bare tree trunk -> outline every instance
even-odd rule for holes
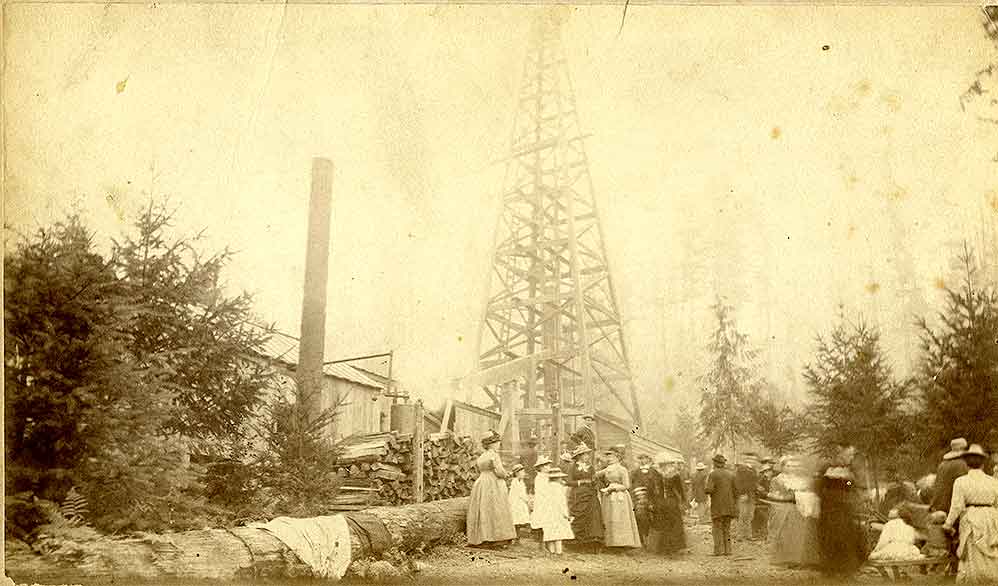
[[[103,538],[94,542],[75,544],[77,551],[66,555],[40,556],[33,560],[7,558],[7,573],[18,582],[84,580],[112,576],[117,580],[153,579],[212,580],[239,580],[264,577],[302,577],[311,575],[311,570],[282,542],[265,530],[249,527],[238,527],[233,529],[212,529],[160,535],[149,534],[138,538],[122,539]],[[411,551],[425,545],[432,545],[464,531],[469,498],[464,497],[399,507],[378,507],[359,512],[372,516],[383,525],[391,539],[390,548]],[[357,535],[351,530],[351,560],[381,555],[367,536]]]

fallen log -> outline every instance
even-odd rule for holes
[[[72,544],[72,548],[61,547],[54,555],[39,556],[44,563],[30,563],[20,567],[8,560],[7,574],[18,582],[57,579],[61,581],[113,576],[116,581],[132,579],[232,580],[307,577],[312,575],[311,569],[281,541],[265,530],[253,527],[238,527],[231,529],[210,529],[168,534],[149,534],[127,539],[101,538],[97,540]],[[350,531],[351,560],[376,557],[390,548],[405,552],[433,545],[464,531],[468,499],[465,497],[397,507],[377,507],[347,514]],[[387,539],[379,540],[374,536],[382,527]]]

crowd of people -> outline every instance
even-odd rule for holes
[[[683,524],[684,512],[689,508],[684,483],[680,475],[682,460],[677,457],[660,457],[654,464],[648,455],[637,456],[637,468],[630,470],[624,465],[625,446],[615,446],[601,453],[595,452],[594,416],[588,415],[572,438],[575,445],[560,456],[558,464],[532,450],[506,473],[496,448],[502,439],[494,432],[482,440],[483,452],[477,461],[479,476],[472,490],[467,516],[468,545],[480,547],[503,547],[512,541],[533,537],[545,551],[555,554],[562,553],[566,544],[582,551],[618,551],[641,548],[669,555],[683,551],[686,546]]]
[[[746,452],[732,468],[723,454],[713,456],[711,470],[699,462],[687,488],[681,473],[686,463],[679,457],[637,455],[635,469],[625,467],[623,445],[598,454],[593,449],[592,417],[586,417],[586,424],[573,436],[575,447],[561,456],[559,465],[544,456],[528,458],[512,467],[509,484],[496,448],[501,438],[494,433],[482,441],[485,450],[478,460],[480,475],[471,493],[467,522],[468,543],[473,546],[500,546],[532,535],[543,549],[554,554],[561,553],[566,543],[583,551],[643,549],[671,557],[687,550],[684,521],[687,512],[699,523],[711,525],[714,556],[730,556],[736,541],[769,541],[772,563],[789,567],[812,568],[831,576],[847,578],[856,574],[867,561],[884,562],[949,559],[948,573],[958,580],[998,583],[998,479],[992,476],[994,463],[980,445],[955,438],[934,476],[919,484],[888,490],[882,502],[864,506],[868,494],[855,467],[856,448],[844,445],[831,460],[811,469],[802,457],[762,458]],[[886,502],[886,523],[863,515]]]

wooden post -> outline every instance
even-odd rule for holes
[[[446,401],[444,410],[443,415],[441,421],[441,427],[440,432],[444,432],[449,431],[450,427],[450,421],[453,414],[453,409],[454,405],[453,400],[450,399]]]
[[[516,458],[519,445],[519,432],[517,407],[518,391],[518,380],[504,382],[501,386],[501,411],[502,415],[498,432],[502,436],[501,445],[502,451],[511,454],[512,459]]]
[[[413,439],[413,444],[414,454],[413,463],[414,481],[413,492],[416,503],[422,503],[424,499],[423,475],[424,471],[424,423],[423,404],[421,399],[416,401],[415,412],[415,429]]]

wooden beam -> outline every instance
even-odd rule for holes
[[[422,503],[424,500],[423,476],[424,470],[424,410],[422,400],[416,401],[415,416],[415,430],[412,442],[414,452],[413,461],[413,470],[414,474],[413,485],[415,499],[416,503]],[[441,432],[446,431],[441,428]]]
[[[451,398],[446,401],[441,422],[441,427],[440,432],[444,432],[448,430],[449,426],[450,420],[453,414],[454,401]]]

